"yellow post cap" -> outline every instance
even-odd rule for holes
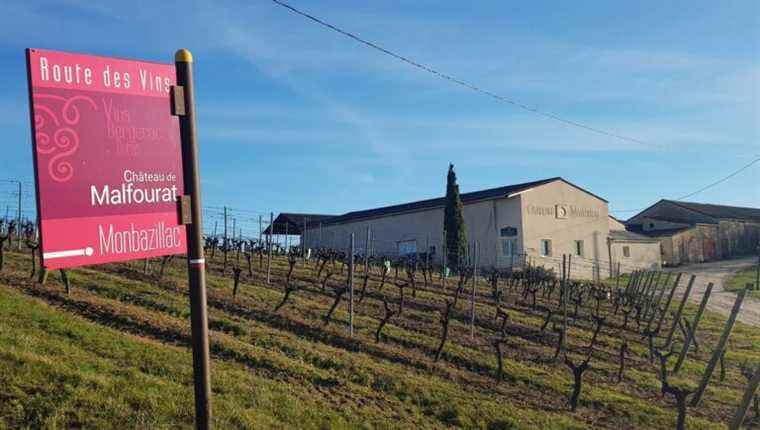
[[[191,53],[189,50],[185,49],[180,49],[176,51],[175,56],[175,61],[178,62],[184,62],[189,63],[193,62],[193,58]]]

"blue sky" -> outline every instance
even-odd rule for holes
[[[0,23],[0,124],[4,133],[0,178],[32,179],[24,47],[34,47],[171,62],[176,48],[188,47],[195,55],[199,131],[205,206],[231,206],[249,211],[239,217],[282,211],[337,213],[443,195],[448,162],[455,162],[462,192],[555,176],[563,177],[608,199],[611,211],[646,207],[660,198],[676,198],[720,178],[760,156],[760,5],[757,1],[581,1],[485,2],[399,1],[366,2],[290,0],[291,4],[392,50],[504,96],[572,120],[641,140],[647,144],[622,141],[551,121],[453,85],[331,32],[266,0],[235,2],[96,2],[71,0],[55,2],[5,1]],[[760,163],[741,174],[689,200],[760,207]],[[9,195],[8,186],[0,186],[0,205]],[[624,219],[633,212],[617,212]]]

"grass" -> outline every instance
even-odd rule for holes
[[[736,273],[724,287],[726,290],[736,292],[745,288],[747,284],[751,284],[755,285],[754,289],[749,292],[749,297],[753,297],[757,298],[760,297],[760,287],[756,286],[756,279],[758,268],[757,263],[756,265],[746,268]]]
[[[406,290],[404,314],[391,320],[384,330],[384,342],[374,343],[374,331],[383,312],[382,296],[396,306],[399,291],[392,283],[378,293],[378,275],[371,278],[368,297],[357,308],[354,337],[348,336],[344,301],[326,327],[321,319],[332,302],[332,296],[311,283],[314,267],[298,264],[293,278],[300,288],[277,314],[272,309],[281,300],[287,261],[275,258],[272,284],[268,286],[256,265],[253,278],[244,274],[238,297],[231,298],[232,281],[220,272],[219,256],[210,263],[208,285],[214,419],[217,428],[388,429],[394,428],[557,429],[608,428],[672,428],[676,419],[672,400],[660,398],[656,367],[648,363],[646,346],[634,331],[617,329],[618,317],[610,314],[586,374],[579,409],[571,413],[566,405],[572,382],[571,372],[560,362],[550,362],[556,337],[538,331],[545,315],[528,307],[513,291],[506,298],[511,330],[505,349],[505,380],[494,381],[496,358],[490,342],[494,337],[493,307],[485,284],[477,286],[475,306],[477,318],[474,338],[470,338],[468,301],[458,303],[442,361],[431,360],[439,335],[438,311],[444,300],[439,286],[420,288],[415,298]],[[182,260],[171,263],[161,284],[142,272],[142,263],[114,264],[69,271],[73,292],[66,296],[55,272],[43,288],[29,280],[29,254],[6,253],[6,267],[0,274],[0,382],[0,428],[192,428],[193,408],[188,299]],[[737,367],[744,360],[760,361],[760,332],[737,323],[727,356],[728,370],[724,381],[713,378],[701,407],[689,410],[688,429],[722,429],[739,401],[745,381]],[[695,385],[726,318],[708,312],[700,325],[700,353],[691,354],[675,382]],[[593,323],[580,317],[571,326],[567,343],[576,362],[592,336]],[[620,336],[626,336],[630,343],[629,367],[621,384],[614,383]],[[687,316],[695,314],[695,307],[688,305]]]

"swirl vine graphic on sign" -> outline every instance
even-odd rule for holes
[[[77,103],[85,105],[89,104],[93,110],[97,110],[97,105],[90,97],[79,95],[68,98],[51,94],[34,94],[34,108],[35,136],[37,145],[36,149],[39,154],[52,155],[49,159],[47,166],[48,173],[54,181],[61,183],[69,181],[73,177],[74,168],[67,158],[73,155],[79,149],[79,134],[73,127],[79,123],[81,118],[80,108]],[[52,105],[60,105],[59,115]]]

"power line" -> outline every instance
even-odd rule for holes
[[[606,136],[621,140],[643,145],[652,145],[644,141],[604,130],[558,116],[550,112],[545,112],[487,90],[457,78],[387,49],[375,43],[362,38],[312,15],[302,11],[280,0],[271,0],[276,4],[285,8],[316,23],[341,34],[371,48],[445,80],[502,102],[510,104],[520,109],[575,127]]]
[[[718,185],[735,176],[757,163],[760,162],[760,158],[755,158],[754,160],[726,176],[699,189],[693,192],[692,192],[673,200],[680,201],[702,192],[717,185]],[[639,208],[637,209],[612,210],[609,212],[637,212],[647,208]]]

